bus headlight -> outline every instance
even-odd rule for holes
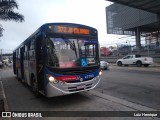
[[[48,80],[51,82],[55,83],[59,83],[58,82],[53,76],[49,75],[46,76],[48,76]]]
[[[50,78],[48,78],[50,82],[54,82],[55,80],[55,78],[51,76],[48,77]]]
[[[103,75],[102,74],[102,69],[99,73],[99,76]]]

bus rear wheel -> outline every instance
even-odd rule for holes
[[[32,79],[31,84],[32,82],[32,87],[31,87],[33,92],[35,96],[35,97],[39,98],[41,95],[39,92],[38,82],[35,80],[35,77],[32,77],[31,81]]]

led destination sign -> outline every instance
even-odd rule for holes
[[[85,28],[81,28],[69,26],[57,25],[55,26],[49,26],[49,28],[52,32],[57,33],[70,34],[80,34],[89,35],[90,34],[90,30]]]

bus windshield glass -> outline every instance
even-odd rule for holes
[[[93,39],[88,40],[83,38],[84,39],[78,39],[56,38],[47,38],[47,49],[48,53],[47,60],[47,65],[51,67],[62,68],[71,68],[82,67],[86,67],[98,65],[98,57],[97,53],[98,49],[98,41],[94,39],[92,40]]]

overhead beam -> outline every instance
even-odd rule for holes
[[[144,6],[150,4],[151,2],[151,1],[146,1],[148,2],[143,2],[143,3],[138,5],[138,7]],[[152,0],[152,2],[152,3],[156,1],[154,0]]]
[[[154,13],[160,14],[160,11],[158,10],[153,10],[145,8],[141,7],[143,6],[137,6],[132,4],[130,4],[138,1],[140,0],[133,0],[135,1],[131,0],[129,1],[131,2],[129,5],[129,2],[125,1],[127,2],[124,2],[120,0],[105,0],[108,1],[113,2],[121,4],[135,8],[143,10]],[[151,3],[155,1],[156,0],[150,0],[149,4],[150,3]],[[159,7],[158,5],[157,7]],[[157,0],[157,1],[158,1],[159,0]]]

